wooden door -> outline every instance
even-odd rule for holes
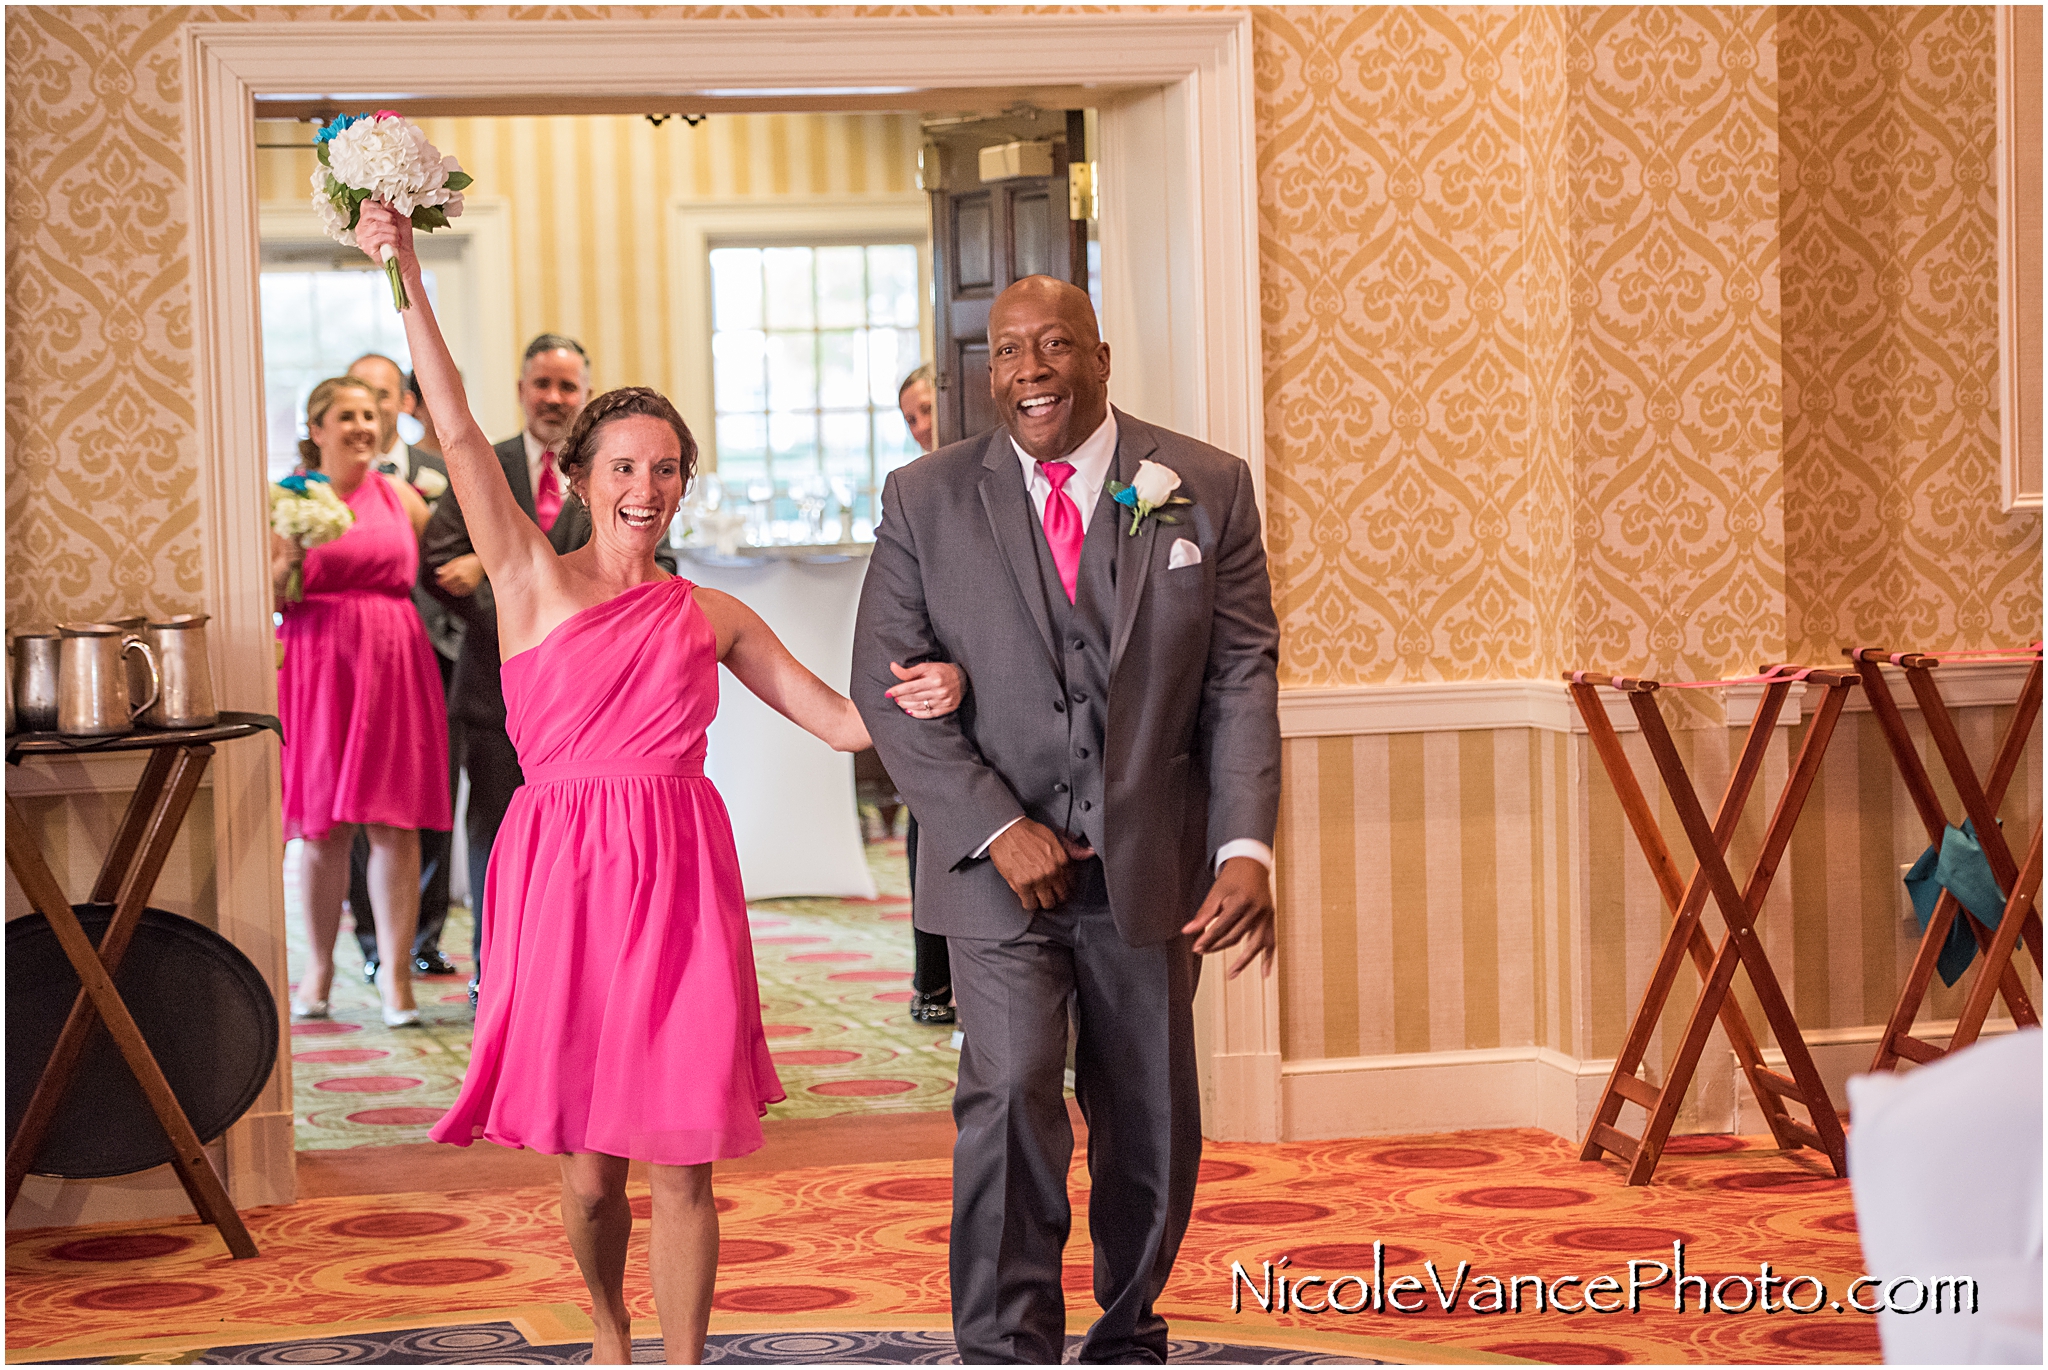
[[[1081,111],[926,127],[926,185],[932,205],[937,387],[936,436],[940,446],[986,431],[998,421],[989,392],[987,322],[994,296],[1017,279],[1040,273],[1088,287],[1087,221],[1070,217],[1069,163],[1085,161],[1085,124]],[[980,180],[980,149],[1017,141],[1053,141],[1052,175]]]

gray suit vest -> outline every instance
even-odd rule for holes
[[[1097,851],[1105,850],[1103,760],[1107,713],[1111,628],[1116,602],[1114,571],[1119,508],[1104,489],[1090,517],[1077,580],[1076,599],[1069,603],[1041,524],[1036,528],[1033,542],[1040,571],[1040,581],[1059,646],[1058,659],[1066,694],[1064,717],[1068,734],[1065,777],[1054,788],[1064,802],[1064,816],[1056,811],[1053,819],[1070,833],[1083,835]]]

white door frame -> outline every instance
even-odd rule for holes
[[[266,536],[254,148],[255,98],[335,90],[337,72],[366,100],[402,108],[410,98],[561,98],[565,114],[592,93],[690,94],[1013,88],[1028,86],[1100,87],[1103,330],[1116,352],[1113,397],[1126,409],[1245,456],[1264,495],[1251,20],[1246,12],[1171,14],[947,14],[871,20],[774,15],[747,19],[194,23],[185,28],[187,124],[192,178],[197,437],[207,594],[223,707],[275,712],[276,694]],[[1273,980],[1251,975],[1226,986],[1220,973],[1206,975],[1197,1014],[1208,1134],[1221,1139],[1274,1140],[1280,1136],[1278,1000]],[[224,748],[214,765],[221,930],[269,939],[282,904],[278,780],[274,749]],[[275,1158],[249,1158],[276,1175]]]

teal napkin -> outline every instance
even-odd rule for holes
[[[1969,819],[1961,827],[1947,826],[1940,844],[1928,846],[1903,878],[1922,933],[1927,927],[1943,888],[1953,893],[1966,911],[1988,930],[1997,926],[2007,898],[1997,883]],[[1944,985],[1953,986],[1978,954],[1977,939],[1960,917],[1953,922],[1936,965]]]

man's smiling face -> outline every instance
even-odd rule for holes
[[[1093,307],[1086,293],[1069,284],[1038,275],[1021,280],[1005,290],[993,304],[989,322],[991,395],[1001,419],[1021,449],[1039,461],[1059,460],[1069,454],[1102,424],[1108,413],[1107,386],[1110,373],[1110,350],[1099,338]]]

